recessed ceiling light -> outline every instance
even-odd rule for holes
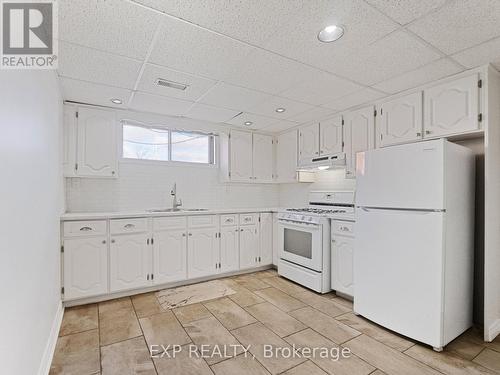
[[[244,122],[245,127],[246,126],[249,126],[253,124],[253,122],[251,121],[248,121]]]
[[[278,113],[282,113],[286,111],[286,109],[281,107],[277,108],[275,111]]]
[[[109,100],[111,101],[111,102],[115,104],[119,104],[118,105],[122,104],[122,100],[117,98],[113,98]]]
[[[344,28],[340,26],[334,25],[330,25],[321,30],[318,35],[318,39],[322,42],[332,42],[337,40],[343,36],[344,32]]]

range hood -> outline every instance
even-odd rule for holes
[[[314,171],[334,169],[338,169],[345,168],[346,162],[345,153],[340,153],[338,154],[316,157],[300,161],[297,171]]]

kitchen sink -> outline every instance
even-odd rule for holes
[[[208,211],[208,209],[204,208],[192,208],[188,209],[172,208],[165,208],[161,209],[150,209],[146,211],[149,212],[153,213],[172,212],[182,212],[180,211],[189,212],[193,212]]]
[[[164,208],[162,209],[150,209],[146,211],[149,212],[154,213],[171,212],[179,212],[182,210],[178,208]]]

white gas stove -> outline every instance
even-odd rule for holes
[[[278,273],[283,276],[318,292],[325,293],[330,291],[330,218],[350,220],[354,219],[354,191],[314,191],[309,194],[309,207],[303,208],[290,208],[278,214],[280,259],[278,265]]]

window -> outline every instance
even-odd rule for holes
[[[147,127],[123,123],[123,158],[145,160],[166,161],[185,162],[203,164],[215,164],[215,140],[213,135],[199,132],[183,131],[176,131],[158,127]]]

